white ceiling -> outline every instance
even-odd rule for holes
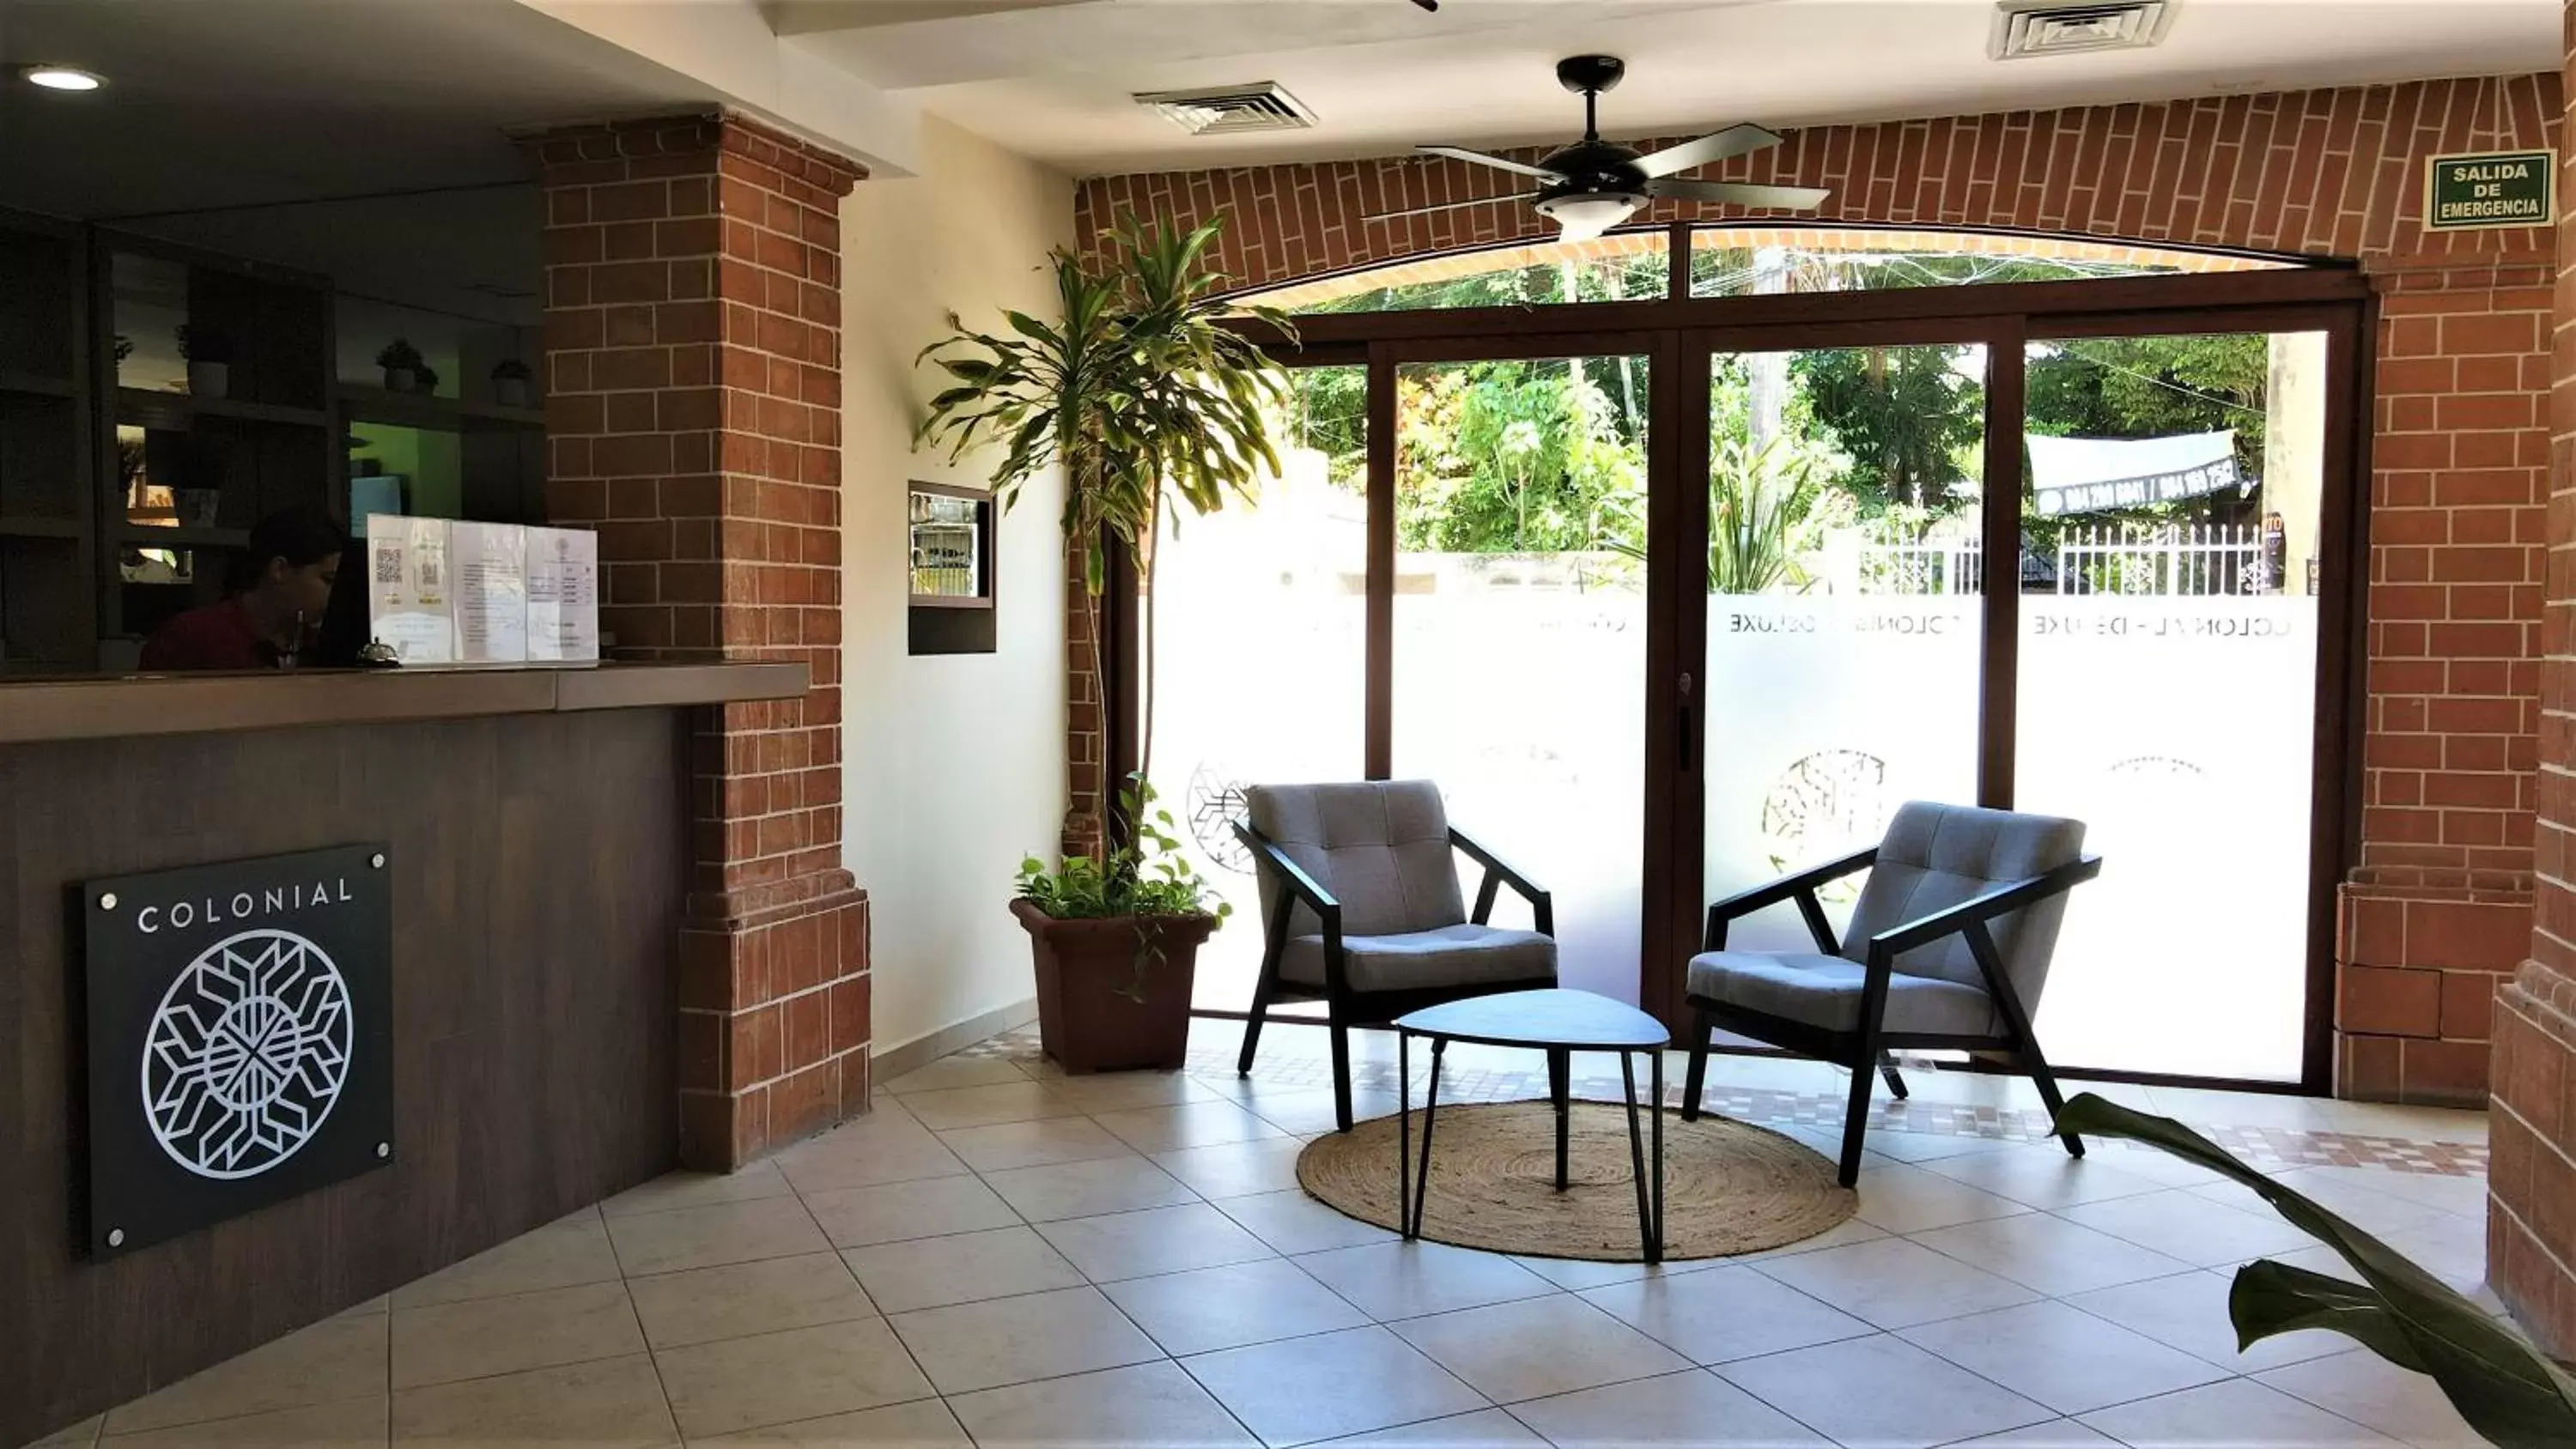
[[[2156,50],[2002,62],[1986,58],[1992,0],[1445,0],[1436,15],[1390,0],[769,0],[773,25],[861,81],[1076,174],[1392,153],[1415,143],[1528,144],[1570,139],[1580,126],[1579,103],[1555,86],[1552,64],[1564,54],[1601,50],[1629,60],[1627,81],[1604,102],[1604,130],[1615,136],[1673,135],[1749,118],[1778,126],[2560,68],[2560,0],[2180,0],[2168,37]],[[1131,103],[1132,92],[1277,80],[1321,117],[1313,131],[1194,139]]]

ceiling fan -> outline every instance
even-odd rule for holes
[[[1757,125],[1741,124],[1649,154],[1601,140],[1597,127],[1597,97],[1618,84],[1626,69],[1620,58],[1604,55],[1579,55],[1559,61],[1555,70],[1561,86],[1585,96],[1586,126],[1583,140],[1553,152],[1534,165],[1461,147],[1424,145],[1415,149],[1521,174],[1542,182],[1540,189],[1522,198],[1559,224],[1562,240],[1587,240],[1601,235],[1655,198],[1734,204],[1745,207],[1802,210],[1820,206],[1832,194],[1824,189],[1678,179],[1674,174],[1779,144],[1783,138]],[[1366,220],[1383,221],[1515,198],[1491,197],[1371,215]]]

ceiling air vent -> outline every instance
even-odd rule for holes
[[[1995,20],[1989,52],[1997,60],[2150,47],[2162,40],[2175,8],[2173,0],[2002,0]]]
[[[1215,135],[1311,128],[1316,123],[1313,113],[1275,82],[1265,82],[1201,90],[1170,91],[1136,94],[1136,103],[1156,111],[1191,135]]]

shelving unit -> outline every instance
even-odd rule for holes
[[[97,572],[91,443],[87,428],[88,319],[83,241],[77,228],[0,211],[0,372],[0,672],[78,670],[96,661],[96,627],[89,582]]]
[[[344,383],[338,388],[342,412],[349,424],[371,424],[447,432],[524,431],[542,432],[545,425],[542,409],[504,407],[496,403],[454,399],[414,393],[401,393]]]

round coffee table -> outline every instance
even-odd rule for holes
[[[1428,1182],[1441,1056],[1450,1041],[1540,1050],[1547,1053],[1556,1131],[1555,1187],[1562,1192],[1568,1185],[1571,1052],[1615,1051],[1621,1062],[1645,1262],[1661,1261],[1663,1204],[1662,1055],[1670,1040],[1664,1025],[1642,1011],[1594,993],[1570,989],[1545,989],[1494,994],[1453,1001],[1406,1014],[1393,1022],[1399,1037],[1399,1220],[1405,1239],[1419,1237]],[[1414,1036],[1429,1038],[1432,1056],[1418,1179],[1411,1161],[1409,1047]],[[1652,1129],[1651,1202],[1647,1153],[1639,1121],[1632,1052],[1649,1055]]]

